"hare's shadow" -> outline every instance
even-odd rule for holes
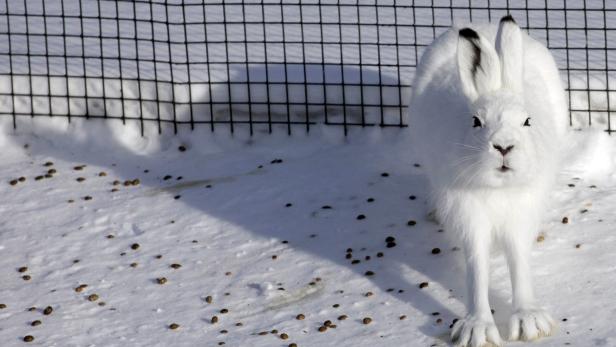
[[[154,156],[140,156],[119,147],[114,151],[126,164],[111,166],[109,159],[80,152],[71,153],[70,149],[86,145],[88,136],[69,139],[61,134],[49,135],[62,137],[63,147],[34,145],[29,149],[35,154],[107,168],[120,178],[129,179],[141,174],[146,191],[152,194],[183,192],[182,202],[210,216],[229,222],[264,238],[286,240],[294,247],[355,271],[362,277],[368,270],[377,272],[370,280],[389,294],[409,303],[427,317],[432,317],[421,327],[424,334],[445,340],[448,336],[446,327],[458,316],[445,305],[447,297],[436,298],[431,288],[440,286],[457,300],[465,300],[465,278],[456,252],[441,234],[439,226],[427,220],[425,180],[420,169],[413,167],[411,161],[403,165],[377,158],[404,158],[405,149],[389,148],[386,153],[362,152],[355,160],[356,165],[372,165],[368,170],[357,170],[368,176],[341,181],[335,172],[345,164],[324,157],[317,160],[297,160],[271,163],[261,155],[252,163],[246,163],[246,170],[210,176],[188,178],[175,186],[161,179],[168,168]],[[368,244],[355,244],[350,232],[349,244],[339,244],[340,236],[335,231],[315,232],[315,228],[326,227],[329,218],[336,218],[338,204],[346,206],[345,226],[341,229],[364,234],[362,241]],[[272,221],[273,211],[285,209],[285,202],[312,201],[311,206],[293,206],[290,210],[294,217]],[[208,172],[209,163],[196,162],[182,164],[193,172]],[[419,283],[409,283],[404,274],[411,272],[429,283],[427,288],[419,288]],[[493,292],[491,303],[500,313],[506,305],[506,301]],[[111,130],[102,126],[89,135],[100,137],[113,137]],[[235,199],[233,206],[219,203],[215,194],[220,198],[245,195],[245,199]],[[387,206],[385,215],[370,214],[371,207],[380,204]],[[354,248],[353,259],[361,260],[359,264],[353,264],[345,256],[346,248]],[[397,247],[386,249],[386,236],[395,236]],[[256,187],[248,192],[240,190],[232,183],[243,179],[243,187],[249,186]],[[367,220],[357,220],[355,215],[348,215],[348,211],[368,214]],[[360,179],[369,193],[350,191],[357,188]],[[148,168],[152,171],[148,177],[144,177],[140,168]],[[305,198],[306,186],[311,187],[311,197]],[[434,256],[430,250],[440,247],[442,252]],[[390,171],[391,177],[381,177],[381,171]],[[371,74],[360,70],[343,73]],[[406,225],[410,218],[418,222],[414,225]],[[370,204],[365,201],[370,196],[376,200]],[[201,189],[209,185],[215,186],[212,190]],[[325,205],[332,205],[333,209],[321,209]],[[376,258],[377,252],[383,252],[385,256]],[[333,150],[344,150],[344,144],[339,146]],[[392,132],[404,131],[399,129],[388,129]],[[416,199],[410,200],[408,195],[415,195]],[[181,173],[182,166],[174,171]],[[313,192],[325,192],[322,196]],[[438,317],[443,321],[436,323]]]
[[[336,178],[336,164],[325,159],[318,162],[329,167],[324,173],[322,165],[314,166],[314,160],[295,160],[272,164],[262,158],[251,163],[254,169],[228,175],[208,176],[193,180],[190,176],[176,184],[161,180],[167,169],[155,156],[138,156],[128,151],[117,154],[121,162],[114,166],[107,160],[80,152],[72,153],[59,147],[31,145],[31,151],[36,154],[106,168],[122,179],[140,178],[146,195],[168,194],[169,198],[181,193],[183,203],[219,220],[224,220],[266,239],[287,240],[292,247],[354,270],[362,277],[367,270],[374,271],[376,275],[370,278],[375,285],[413,306],[427,317],[432,317],[421,329],[427,335],[446,340],[446,328],[458,315],[450,310],[445,303],[447,297],[435,297],[432,288],[440,287],[458,300],[465,300],[465,275],[459,260],[461,251],[455,251],[440,231],[440,226],[428,220],[425,200],[425,178],[419,173],[389,171],[391,177],[383,178],[378,170],[373,170],[373,175],[362,177],[370,193],[350,190],[358,188],[356,182],[339,186],[340,180]],[[348,244],[340,244],[340,234],[335,231],[321,230],[332,219],[337,227],[342,227],[349,237]],[[427,288],[419,288],[420,282],[410,284],[404,273],[412,273],[429,284]],[[495,309],[501,312],[506,305],[503,299],[494,294],[491,301]],[[379,204],[387,206],[387,215],[370,214],[371,208]],[[312,191],[325,191],[320,199],[314,194],[307,199],[301,195],[309,185]],[[291,211],[293,218],[275,219],[277,209]],[[218,198],[243,196],[245,199],[234,199],[234,205],[221,204]],[[393,248],[386,248],[386,236],[395,236],[397,245]],[[246,192],[236,188],[235,181],[243,180],[241,187],[250,186],[254,188]],[[67,144],[66,148],[77,148],[83,145],[78,139]],[[205,173],[209,164],[186,163],[187,167],[203,166]],[[374,158],[370,154],[369,158],[357,158],[357,166]],[[352,238],[354,232],[362,233],[361,244]],[[286,203],[313,201],[310,205],[295,204],[287,208]],[[366,221],[357,220],[355,213],[366,213]],[[347,248],[353,248],[353,259],[345,258]],[[139,168],[150,168],[150,174],[144,176]],[[435,255],[431,252],[437,246],[442,253]],[[408,226],[409,219],[416,220],[417,224]],[[182,167],[171,171],[181,174]],[[351,264],[352,259],[360,260],[359,264]],[[365,202],[369,198],[376,199],[371,204]],[[416,200],[410,200],[408,195],[416,195]],[[382,252],[385,256],[377,257],[377,252]],[[337,216],[339,209],[345,217]],[[322,209],[326,204],[333,209]],[[442,319],[442,323],[435,323],[438,318]],[[367,262],[364,256],[371,256]],[[290,175],[296,177],[284,179]]]

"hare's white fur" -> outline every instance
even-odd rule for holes
[[[530,340],[550,334],[555,327],[555,323],[548,313],[539,307],[533,295],[530,266],[530,252],[559,163],[567,124],[567,110],[565,97],[556,65],[548,49],[520,30],[511,17],[504,17],[498,25],[470,25],[467,29],[453,28],[438,37],[424,53],[415,76],[413,93],[409,109],[409,126],[412,146],[423,164],[431,186],[431,198],[438,220],[459,238],[465,250],[468,291],[468,315],[453,326],[452,337],[457,346],[501,345],[502,341],[493,319],[488,299],[489,266],[490,250],[494,247],[504,250],[511,276],[514,314],[510,322],[509,340]]]

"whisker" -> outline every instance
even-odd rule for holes
[[[474,146],[466,144],[460,143],[452,142],[452,144],[463,147],[464,148],[473,149],[471,150],[481,151],[481,148]]]

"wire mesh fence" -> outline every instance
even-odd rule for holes
[[[289,133],[298,128],[308,131],[318,123],[340,126],[346,131],[351,126],[405,126],[405,110],[409,100],[412,77],[423,50],[434,38],[455,23],[497,20],[508,12],[534,37],[546,44],[554,54],[568,92],[571,124],[578,127],[590,125],[613,131],[610,115],[615,104],[616,2],[601,0],[358,0],[255,1],[221,0],[4,0],[0,5],[0,117],[10,117],[16,127],[21,117],[103,118],[139,121],[142,128],[155,125],[159,132],[170,127],[175,132],[200,126],[233,131],[238,127],[246,127],[250,132],[283,129]]]

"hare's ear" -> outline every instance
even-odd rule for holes
[[[522,92],[523,84],[523,42],[522,33],[519,27],[511,16],[507,15],[500,20],[499,28],[497,33],[496,42],[496,50],[500,60],[502,71],[502,86],[515,92]]]
[[[459,31],[459,37],[457,49],[457,59],[459,75],[461,80],[463,90],[465,94],[471,102],[475,101],[478,97],[486,93],[499,89],[501,85],[501,71],[498,57],[492,45],[475,31],[469,28],[464,28]]]

